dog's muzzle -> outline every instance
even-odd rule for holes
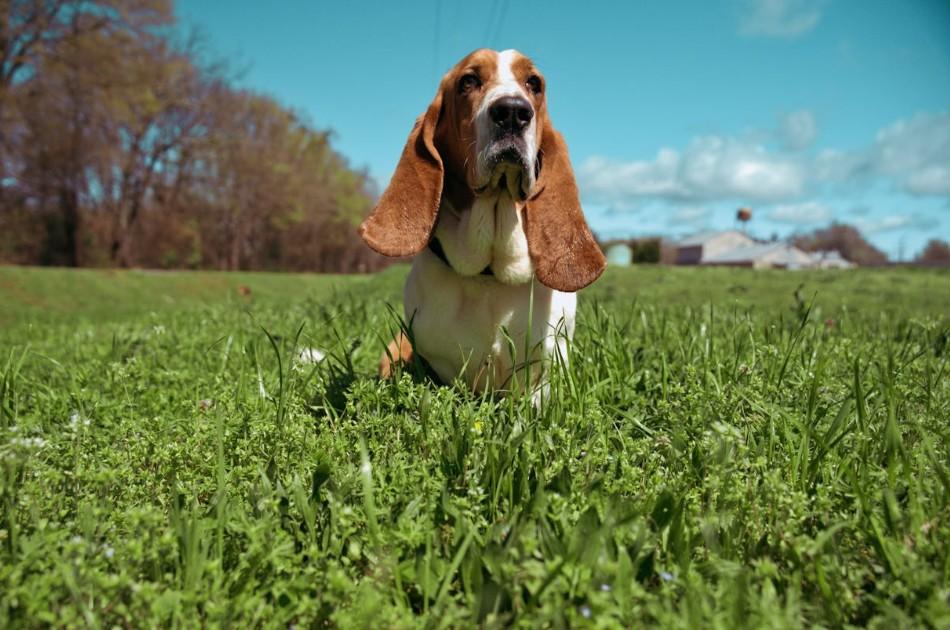
[[[485,162],[489,176],[487,184],[478,193],[490,189],[507,189],[514,199],[524,200],[532,184],[532,165],[529,156],[529,148],[525,135],[534,117],[533,108],[527,100],[519,96],[505,96],[496,100],[488,109],[488,114],[492,124],[491,139]]]

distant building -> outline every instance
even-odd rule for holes
[[[790,269],[821,268],[850,268],[855,265],[842,258],[837,251],[829,251],[808,253],[792,245],[782,242],[759,242],[738,231],[710,232],[695,235],[681,240],[676,247],[676,264],[686,265],[733,266],[760,269],[765,268]]]
[[[722,232],[710,232],[702,233],[683,239],[677,244],[676,259],[676,265],[692,265],[701,264],[713,257],[738,248],[754,245],[755,241],[743,233],[733,230]]]
[[[631,266],[633,258],[633,251],[630,245],[624,242],[617,242],[607,246],[606,251],[606,257],[609,265],[614,266]]]
[[[855,267],[855,263],[849,261],[841,256],[840,252],[836,250],[828,250],[824,251],[819,251],[811,252],[810,254],[815,263],[814,267],[825,269],[849,269]]]
[[[750,267],[758,269],[765,268],[796,269],[814,267],[814,261],[809,254],[791,245],[779,242],[774,243],[759,243],[722,252],[703,260],[702,265]]]

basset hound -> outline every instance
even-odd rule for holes
[[[530,59],[517,51],[480,49],[466,56],[444,76],[432,103],[416,122],[387,189],[358,232],[373,250],[392,257],[414,256],[404,291],[405,318],[414,347],[401,334],[391,343],[380,364],[381,373],[388,376],[395,362],[409,362],[420,355],[445,384],[459,377],[474,391],[542,391],[544,368],[553,360],[566,360],[565,348],[575,329],[576,291],[596,280],[607,264],[584,219],[566,145],[551,123],[546,106],[546,81]]]

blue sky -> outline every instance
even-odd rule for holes
[[[240,71],[239,83],[271,95],[308,116],[316,126],[335,130],[335,146],[357,167],[365,167],[382,188],[389,179],[411,125],[432,98],[440,75],[475,47],[516,48],[532,57],[547,77],[550,116],[568,141],[589,222],[602,237],[659,234],[673,237],[701,230],[732,227],[737,206],[753,208],[750,231],[763,237],[809,230],[835,220],[854,224],[892,257],[912,257],[930,237],[950,239],[950,3],[945,0],[763,0],[604,2],[563,3],[539,0],[345,2],[180,0],[176,10],[186,27],[196,27],[206,36],[209,53]]]

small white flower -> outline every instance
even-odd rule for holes
[[[106,558],[111,560],[114,556],[115,551],[113,547],[108,545],[103,548],[103,553]]]
[[[604,583],[603,582],[600,586],[600,590],[603,592],[610,592],[611,588],[610,584]]]
[[[580,607],[579,611],[582,616],[587,619],[590,619],[592,615],[592,611],[590,607],[585,604]]]
[[[298,361],[303,364],[313,364],[321,362],[325,359],[325,353],[317,348],[302,348],[298,354]]]
[[[85,418],[78,413],[77,411],[73,411],[69,417],[69,429],[75,430],[80,427],[88,427],[91,422],[88,418]]]
[[[661,578],[665,581],[669,582],[674,580],[675,576],[671,573],[664,571],[659,574]]]
[[[10,440],[9,444],[16,447],[20,447],[26,449],[41,449],[47,445],[47,441],[42,438],[36,437],[15,437]]]

